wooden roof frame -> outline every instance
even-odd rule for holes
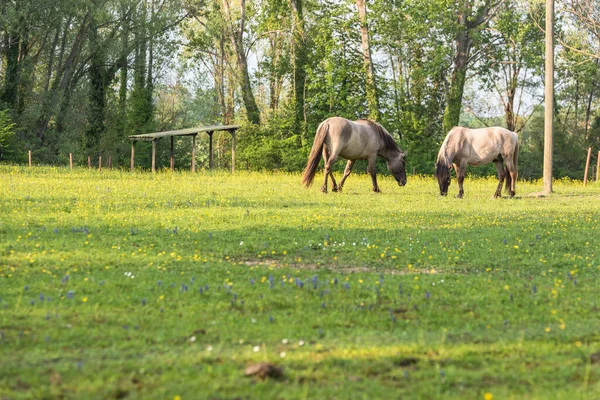
[[[131,135],[128,137],[132,144],[131,151],[131,171],[134,171],[135,147],[135,143],[139,141],[152,141],[152,172],[156,171],[156,146],[158,141],[163,138],[170,138],[170,168],[174,171],[174,136],[192,136],[192,150],[191,171],[195,173],[196,136],[205,131],[209,136],[209,170],[213,168],[213,154],[212,150],[213,146],[212,138],[214,132],[221,131],[228,131],[232,136],[232,174],[235,170],[235,157],[236,135],[236,130],[241,127],[238,125],[217,125],[177,130],[149,133],[145,134]]]

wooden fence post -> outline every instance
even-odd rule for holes
[[[213,166],[213,133],[212,131],[208,131],[207,133],[209,136],[209,170],[212,170]]]
[[[130,168],[132,173],[134,170],[134,163],[135,153],[135,149],[134,145],[135,143],[133,140],[131,143],[131,155]]]
[[[174,138],[172,135],[170,138],[170,167],[171,171],[174,171]]]
[[[102,170],[102,157],[100,154],[98,164],[98,169],[101,170]]]
[[[70,164],[70,168],[72,171],[73,167],[73,157],[71,152],[69,155]]]
[[[193,172],[195,172],[196,145],[196,138],[197,134],[194,134],[192,137],[192,151],[191,170]]]
[[[600,173],[600,150],[598,153],[597,163],[596,174],[595,181],[598,182],[599,177],[598,177]]]
[[[88,168],[90,171],[91,167],[91,158],[88,154]]]
[[[235,130],[231,132],[232,136],[232,175],[235,171],[235,160],[236,142],[236,134]]]
[[[591,155],[592,148],[590,147],[588,150],[586,162],[584,177],[584,186],[587,186],[588,177],[589,167]]]
[[[29,167],[33,166],[32,165],[32,152],[30,149],[28,152],[28,159]]]
[[[156,139],[153,139],[152,142],[152,171],[154,174],[156,167]]]

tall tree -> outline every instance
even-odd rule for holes
[[[545,52],[545,110],[544,143],[543,180],[543,193],[548,194],[553,191],[552,185],[553,155],[554,117],[554,0],[546,0],[545,44],[546,47]]]
[[[478,33],[489,21],[494,15],[504,0],[486,0],[482,1],[470,0],[462,0],[456,3],[458,6],[455,25],[455,35],[453,43],[454,48],[452,73],[448,93],[443,122],[443,130],[446,132],[459,123],[464,89],[472,51],[473,45]]]
[[[222,3],[225,16],[226,26],[226,30],[232,45],[237,60],[238,74],[242,95],[243,102],[245,107],[248,119],[252,124],[260,124],[260,112],[253,93],[251,84],[247,58],[244,42],[244,35],[246,27],[246,0],[241,0],[239,7],[239,16],[235,17],[231,9],[230,0],[223,0]]]
[[[356,5],[358,9],[360,27],[361,41],[363,53],[363,59],[366,76],[366,95],[369,108],[369,117],[373,120],[379,120],[379,104],[377,94],[377,88],[375,80],[375,75],[371,53],[371,49],[369,39],[369,31],[367,19],[367,10],[365,0],[356,0]]]
[[[305,103],[306,90],[305,92],[306,78],[307,52],[307,38],[304,17],[303,0],[289,0],[292,8],[293,55],[293,77],[294,95],[293,99],[294,109],[294,121],[293,130],[298,133],[304,133],[306,120]]]

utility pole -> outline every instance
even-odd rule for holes
[[[553,147],[553,141],[554,87],[554,51],[553,34],[554,30],[553,26],[554,18],[554,0],[546,0],[545,42],[546,49],[545,50],[545,113],[543,174],[543,194],[550,194],[552,190]]]

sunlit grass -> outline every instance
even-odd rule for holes
[[[555,182],[556,193],[543,199],[527,195],[541,190],[541,183],[518,182],[516,199],[493,199],[496,179],[466,179],[464,200],[451,197],[458,191],[454,181],[448,198],[439,198],[436,181],[429,177],[410,177],[406,187],[398,187],[391,178],[380,177],[381,194],[370,193],[370,179],[364,175],[350,176],[343,193],[320,194],[320,180],[308,191],[300,186],[300,175],[273,173],[157,173],[75,169],[0,167],[0,398],[70,397],[75,398],[234,398],[361,398],[367,393],[376,398],[482,398],[486,392],[497,398],[570,398],[578,396],[598,397],[600,316],[596,293],[598,285],[599,186],[566,181]],[[268,361],[284,367],[284,379],[258,382],[243,376],[247,363]]]

